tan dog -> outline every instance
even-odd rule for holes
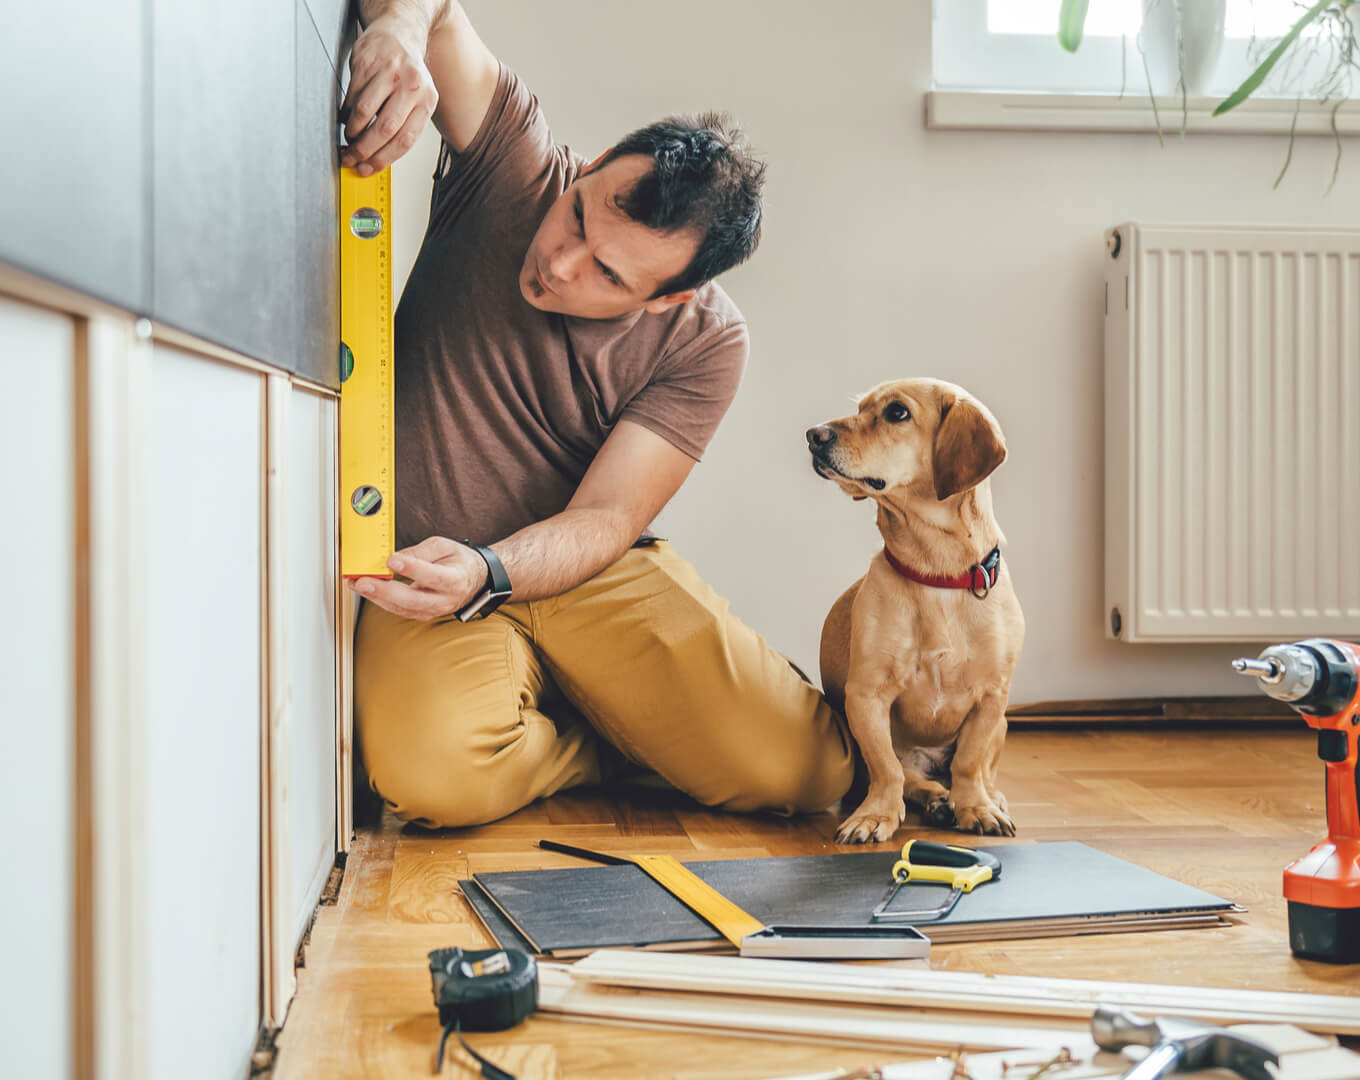
[[[927,823],[985,834],[1014,835],[1005,797],[996,787],[996,771],[1005,736],[1008,689],[1024,636],[1023,616],[998,546],[1005,540],[993,515],[988,477],[1007,456],[1002,434],[991,412],[962,388],[931,378],[882,383],[859,400],[857,413],[807,431],[814,468],[856,499],[871,498],[878,502],[877,524],[886,548],[872,559],[867,573],[837,600],[826,619],[821,640],[821,674],[827,698],[845,714],[868,768],[868,794],[837,832],[840,843],[887,841],[904,820],[904,799],[924,808]],[[950,787],[929,775],[941,768],[948,779],[948,749],[953,751]]]

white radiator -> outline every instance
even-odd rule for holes
[[[1360,636],[1360,230],[1123,225],[1106,233],[1106,634],[1129,642],[1260,641],[1318,635]]]

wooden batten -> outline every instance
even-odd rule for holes
[[[598,950],[569,969],[574,981],[638,990],[730,995],[733,999],[762,998],[826,1001],[985,1013],[1087,1019],[1099,1004],[1117,1004],[1141,1012],[1192,1017],[1214,1023],[1285,1022],[1320,1032],[1360,1035],[1360,1013],[1354,998],[1328,995],[981,974],[873,966],[659,953],[637,950]]]
[[[571,968],[556,964],[539,964],[539,1009],[544,1012],[597,1020],[771,1036],[795,1040],[833,1040],[839,1043],[931,1053],[943,1048],[996,1049],[1034,1046],[1055,1051],[1067,1046],[1074,1054],[1095,1049],[1082,1022],[1011,1017],[1001,1024],[961,1013],[884,1010],[849,1004],[782,998],[772,1000],[752,997],[656,991],[598,985],[574,977]]]
[[[290,651],[288,488],[289,414],[292,390],[289,378],[272,374],[264,380],[264,448],[265,476],[262,524],[264,561],[261,639],[262,644],[261,809],[262,1020],[267,1027],[281,1027],[295,987],[291,917],[291,828],[290,785],[292,716],[292,673]]]
[[[86,413],[88,428],[85,445],[88,488],[88,714],[89,770],[88,833],[91,918],[90,999],[85,1019],[92,1045],[77,1056],[92,1060],[94,1075],[104,1080],[135,1080],[146,1075],[150,1049],[146,1021],[149,1004],[148,971],[146,785],[147,570],[141,533],[145,519],[144,416],[151,350],[148,339],[135,333],[130,320],[95,313],[83,324]]]

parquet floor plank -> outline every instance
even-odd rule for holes
[[[1289,951],[1280,872],[1326,833],[1322,764],[1315,757],[1315,736],[1300,723],[1296,729],[1206,730],[1016,727],[1010,733],[999,779],[1020,830],[1014,842],[1077,840],[1230,899],[1249,909],[1228,928],[976,943],[935,947],[929,965],[936,969],[1352,994],[1360,1010],[1360,969],[1296,960]],[[276,1080],[427,1076],[440,1032],[431,999],[426,953],[442,946],[487,947],[491,944],[455,885],[467,873],[583,864],[534,846],[540,837],[607,851],[668,853],[687,860],[834,853],[835,814],[787,818],[714,812],[675,792],[629,788],[566,792],[503,821],[473,829],[433,832],[403,825],[391,817],[357,835],[336,905],[318,911],[274,1070]],[[513,1031],[468,1035],[473,1046],[520,1077],[673,1078],[677,1080],[753,1080],[903,1059],[851,1048],[617,1027],[538,1016]],[[894,843],[870,847],[892,851],[910,835],[963,843],[996,842],[921,827],[911,818]],[[443,1074],[458,1080],[476,1075],[456,1055]]]

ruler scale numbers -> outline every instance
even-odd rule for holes
[[[340,400],[340,557],[342,577],[351,578],[363,576],[393,577],[386,561],[395,549],[394,509],[395,450],[390,168],[364,178],[349,168],[340,169],[340,211],[339,218],[341,337],[339,371],[342,386]]]

